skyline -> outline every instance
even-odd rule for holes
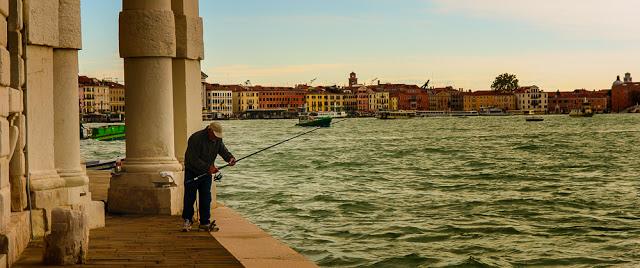
[[[421,84],[430,79],[433,85],[479,90],[488,89],[496,75],[507,72],[516,74],[523,85],[537,85],[546,90],[608,89],[617,75],[639,72],[640,53],[634,52],[634,44],[640,40],[639,18],[634,17],[633,10],[640,8],[640,4],[630,0],[616,0],[608,2],[568,0],[548,6],[540,6],[529,1],[469,0],[406,0],[400,4],[390,0],[312,1],[277,0],[271,1],[243,0],[232,3],[220,1],[200,1],[200,14],[204,20],[205,59],[202,63],[202,70],[209,75],[209,83],[236,84],[251,80],[253,84],[290,86],[307,83],[317,77],[316,85],[346,85],[348,72],[355,71],[363,84],[376,77],[383,83],[398,83]],[[80,53],[80,74],[102,78],[114,77],[123,80],[122,60],[118,56],[117,21],[121,1],[91,1],[82,3],[83,49]]]

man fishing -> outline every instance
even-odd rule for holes
[[[227,162],[229,166],[233,166],[237,163],[235,157],[228,151],[223,142],[223,134],[222,127],[219,123],[213,122],[206,128],[197,132],[190,136],[187,149],[185,155],[185,179],[184,205],[182,217],[184,219],[183,232],[190,231],[193,223],[194,209],[194,203],[196,200],[196,195],[199,191],[199,229],[206,230],[211,230],[210,222],[211,212],[211,188],[213,180],[213,175],[219,171],[215,164],[215,160],[218,154]]]

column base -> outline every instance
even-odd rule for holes
[[[174,171],[173,174],[175,185],[168,187],[162,187],[153,183],[162,182],[170,182],[169,178],[162,178],[158,172],[148,173],[123,173],[111,178],[107,204],[109,213],[136,214],[159,215],[181,215],[183,207],[184,183],[184,175],[183,171]]]
[[[89,179],[86,174],[82,169],[74,170],[60,170],[59,168],[58,173],[61,179],[65,180],[65,187],[73,187],[84,186],[89,184]]]

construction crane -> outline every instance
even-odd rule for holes
[[[317,77],[315,78],[311,80],[310,79],[309,86],[313,86],[312,85],[318,78]]]
[[[245,86],[249,87],[253,86],[252,85],[250,80],[246,80],[244,83]]]
[[[378,78],[375,78],[371,80],[371,85],[372,85],[376,84],[374,83],[379,80]]]
[[[430,80],[429,80],[420,88],[424,89],[428,89],[428,86],[430,82]]]

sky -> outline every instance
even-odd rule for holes
[[[204,21],[205,58],[202,63],[202,70],[209,75],[208,83],[237,84],[250,80],[255,85],[275,85],[290,86],[307,83],[316,78],[314,85],[346,85],[348,74],[353,71],[357,73],[361,83],[369,84],[377,78],[383,83],[423,84],[430,79],[433,86],[448,86],[476,90],[488,89],[496,76],[505,72],[517,74],[521,85],[537,85],[548,91],[581,89],[608,89],[617,76],[629,71],[640,79],[640,15],[640,1],[634,0],[349,0],[200,0],[200,15]],[[82,0],[83,49],[80,53],[80,71],[82,75],[123,80],[123,62],[118,53],[118,14],[121,8],[120,0]]]

